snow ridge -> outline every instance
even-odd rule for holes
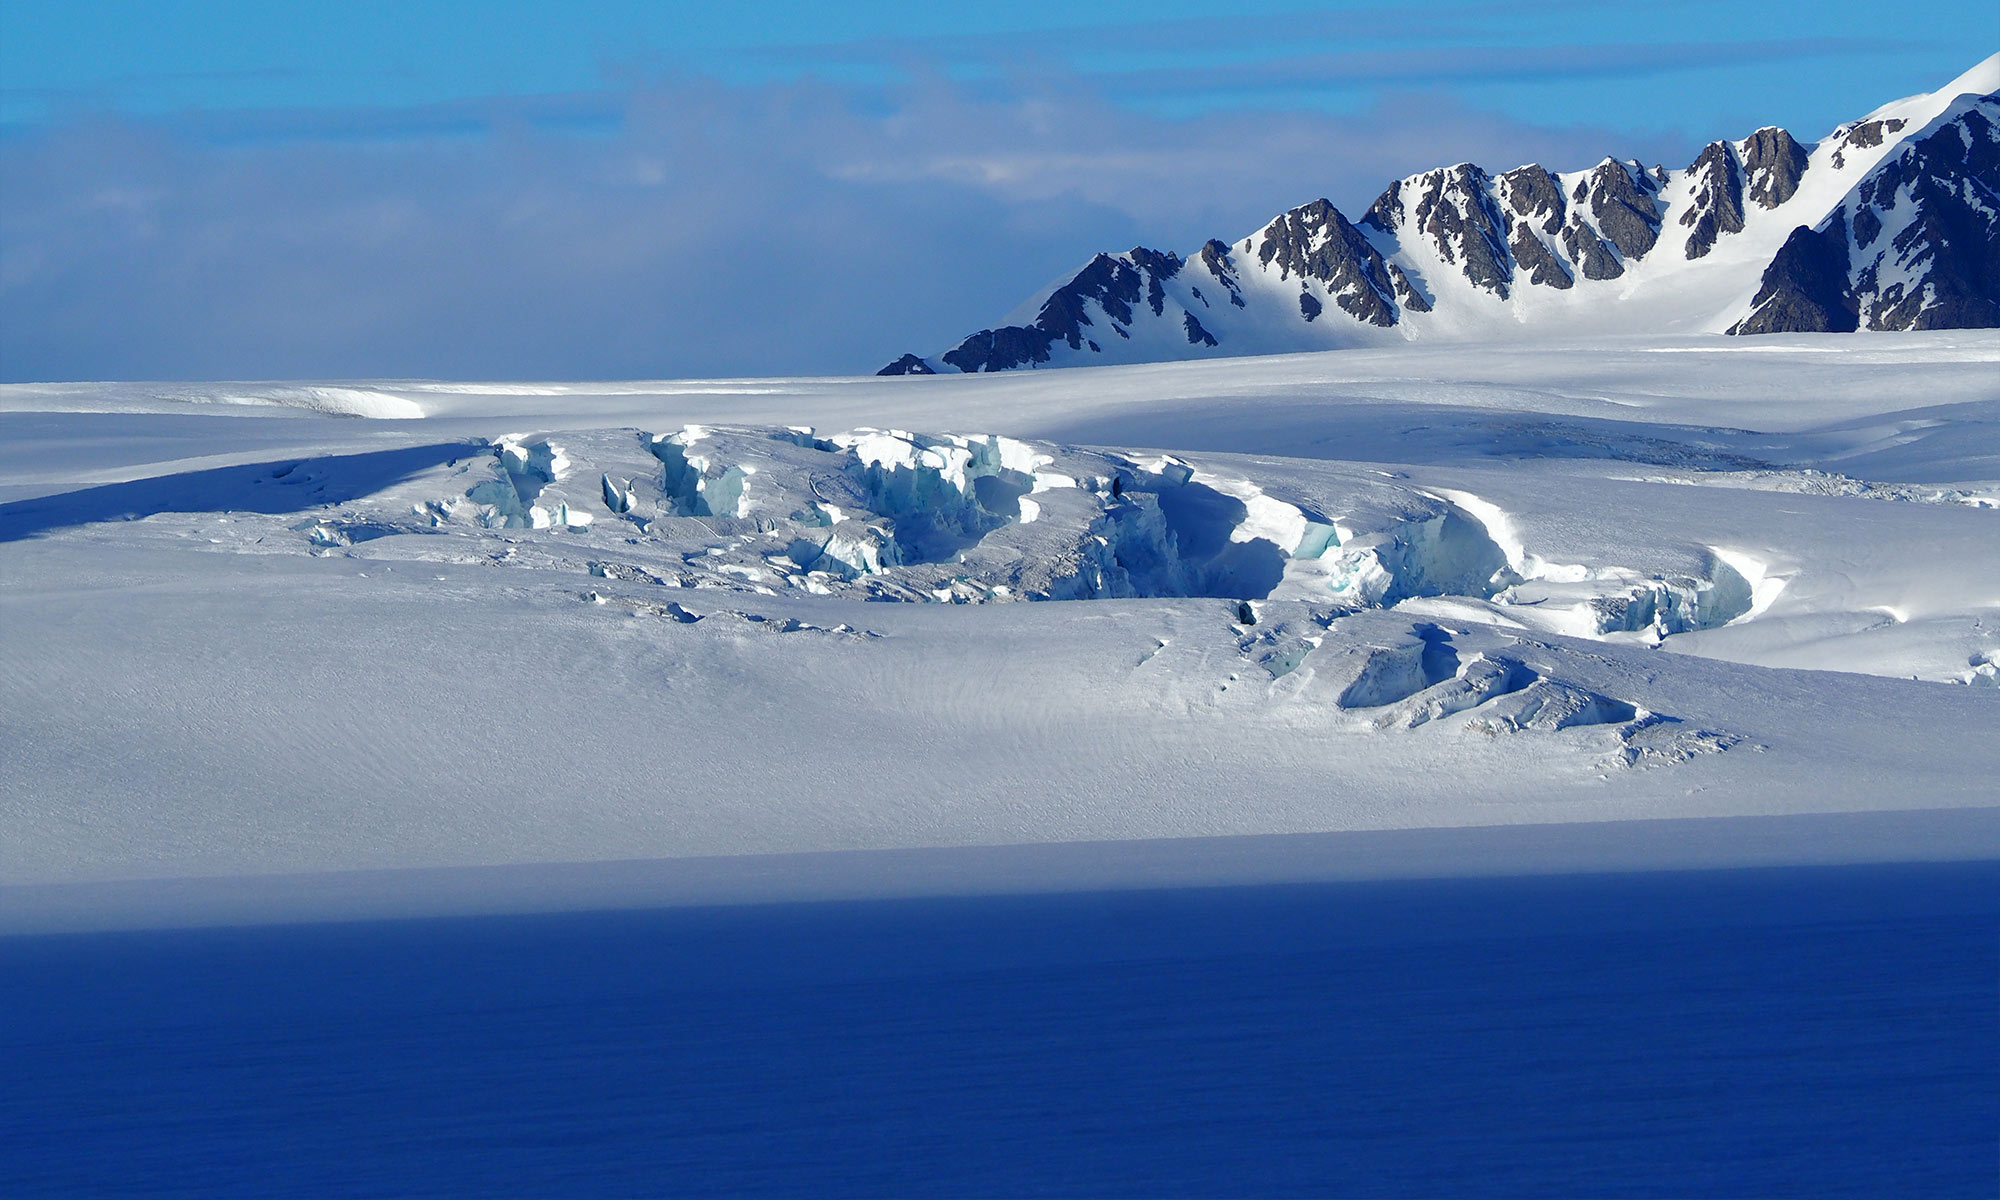
[[[1994,55],[1937,92],[1892,103],[1807,145],[1777,126],[1709,144],[1683,171],[1608,158],[1587,170],[1561,174],[1534,163],[1496,174],[1466,162],[1393,181],[1357,223],[1322,198],[1291,209],[1235,243],[1211,240],[1190,256],[1139,247],[1101,255],[1029,306],[1032,322],[980,330],[932,358],[907,353],[878,373],[892,375],[1156,361],[1343,348],[1404,340],[1695,332],[1764,333],[2000,327],[2000,55]]]

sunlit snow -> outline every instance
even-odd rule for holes
[[[1405,348],[997,376],[618,385],[13,385],[0,390],[0,723],[0,883],[13,884],[1386,829],[1992,806],[2000,755],[2000,334],[1960,333]]]

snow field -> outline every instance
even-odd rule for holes
[[[995,378],[713,385],[369,385],[425,409],[420,420],[330,419],[311,388],[18,387],[0,390],[0,882],[15,884],[299,872],[1991,805],[2000,719],[2000,412],[1994,335],[1928,336],[1847,349],[1799,338],[1745,353],[1676,341],[1405,357],[1360,353]]]

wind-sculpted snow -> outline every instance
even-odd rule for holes
[[[1668,765],[1742,744],[1741,736],[1690,726],[1678,717],[1652,711],[1640,703],[1607,696],[1585,684],[1560,677],[1565,656],[1551,643],[1471,628],[1448,629],[1432,623],[1416,623],[1405,632],[1367,635],[1337,650],[1339,657],[1321,667],[1337,686],[1339,707],[1365,715],[1376,730],[1409,730],[1454,718],[1458,729],[1494,736],[1608,727],[1603,764],[1622,768]]]

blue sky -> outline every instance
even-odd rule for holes
[[[1501,168],[1532,159],[1566,169],[1614,152],[1679,165],[1704,141],[1777,122],[1809,138],[1886,100],[1936,87],[2000,46],[2000,17],[1991,3],[1925,3],[1886,20],[1880,3],[1350,3],[1125,4],[723,4],[466,2],[314,4],[7,0],[0,21],[0,377],[609,376],[862,371],[907,349],[930,351],[992,319],[1096,249],[1239,236],[1282,208],[1322,194],[1357,214],[1391,176],[1466,157]]]

